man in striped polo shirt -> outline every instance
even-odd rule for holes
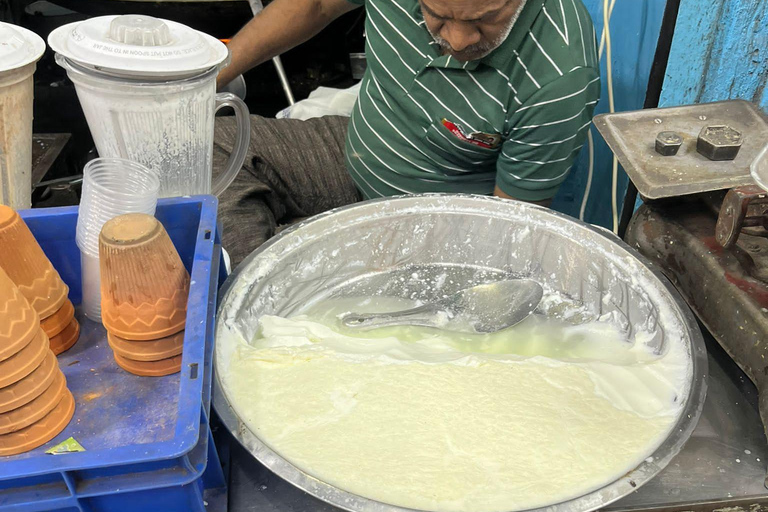
[[[340,192],[328,182],[351,184],[348,175],[363,198],[430,192],[493,194],[503,197],[547,204],[564,180],[586,138],[600,89],[594,30],[588,12],[579,0],[275,0],[237,35],[231,43],[232,64],[221,72],[220,85],[247,69],[309,38],[337,17],[361,4],[366,8],[367,67],[358,100],[349,121],[344,154],[348,176],[328,176],[338,172],[332,165],[312,173],[293,167],[272,172],[280,176],[282,188],[299,197],[337,196],[323,207],[349,201],[349,191]],[[242,189],[231,192],[242,213]],[[256,172],[257,178],[271,190],[270,178]],[[310,150],[333,146],[318,140]],[[235,226],[237,242],[242,243],[243,229]],[[304,213],[317,213],[312,206],[297,209]],[[288,203],[297,203],[296,197],[284,197]]]

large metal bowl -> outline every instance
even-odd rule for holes
[[[350,511],[401,511],[408,510],[351,494],[306,474],[271,449],[241,421],[227,398],[227,371],[234,344],[225,331],[232,330],[249,340],[255,335],[261,314],[289,315],[321,299],[374,293],[425,300],[490,279],[509,274],[530,277],[580,303],[591,316],[608,315],[631,336],[640,329],[650,333],[647,343],[660,352],[669,344],[684,344],[690,357],[691,375],[676,424],[667,437],[639,466],[608,485],[577,498],[545,508],[550,512],[595,510],[631,493],[658,473],[680,451],[698,421],[705,397],[706,351],[695,319],[676,291],[643,257],[607,232],[538,206],[493,198],[457,195],[425,195],[371,201],[323,214],[282,233],[248,257],[230,277],[224,287],[218,314],[215,355],[216,385],[214,405],[229,431],[267,468],[299,488],[339,508]]]

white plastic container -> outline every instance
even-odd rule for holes
[[[156,207],[160,182],[155,172],[150,169],[135,162],[121,159],[101,158],[89,162],[84,169],[82,200],[79,206],[76,241],[81,253],[83,301],[84,312],[90,320],[101,322],[101,301],[99,255],[99,235],[104,224],[112,218],[128,213],[143,213],[154,215]]]
[[[49,44],[57,52],[56,59],[74,83],[100,157],[124,158],[138,162],[156,171],[161,180],[160,197],[215,193],[219,194],[230,184],[242,167],[250,140],[249,112],[243,101],[229,93],[216,94],[216,79],[219,70],[228,60],[227,49],[220,41],[174,22],[144,16],[127,15],[100,17],[60,27],[49,35]],[[238,139],[226,170],[212,183],[212,160],[215,111],[225,106],[234,108],[238,123]]]
[[[33,103],[33,77],[37,62],[45,52],[45,43],[40,37],[30,31],[14,25],[0,22],[0,203],[16,209],[31,208],[31,170]]]

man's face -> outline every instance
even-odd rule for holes
[[[527,0],[420,0],[423,16],[428,30],[434,39],[440,46],[444,54],[450,55],[458,60],[463,62],[480,59],[488,55],[505,41]]]

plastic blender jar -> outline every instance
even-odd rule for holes
[[[36,63],[42,56],[46,47],[44,41],[31,31],[11,24],[0,22],[0,203],[16,209],[31,208],[32,125],[33,117],[33,77],[36,67]]]
[[[56,60],[67,72],[74,84],[100,157],[121,158],[137,162],[155,171],[160,177],[160,197],[220,193],[229,185],[242,167],[250,140],[249,112],[243,101],[229,93],[216,94],[216,79],[219,69],[229,61],[228,49],[219,40],[178,23],[146,16],[124,15],[99,17],[59,27],[49,35],[49,44],[57,53]],[[212,177],[212,161],[215,111],[225,106],[234,107],[238,128],[236,143],[226,170],[213,182]]]

